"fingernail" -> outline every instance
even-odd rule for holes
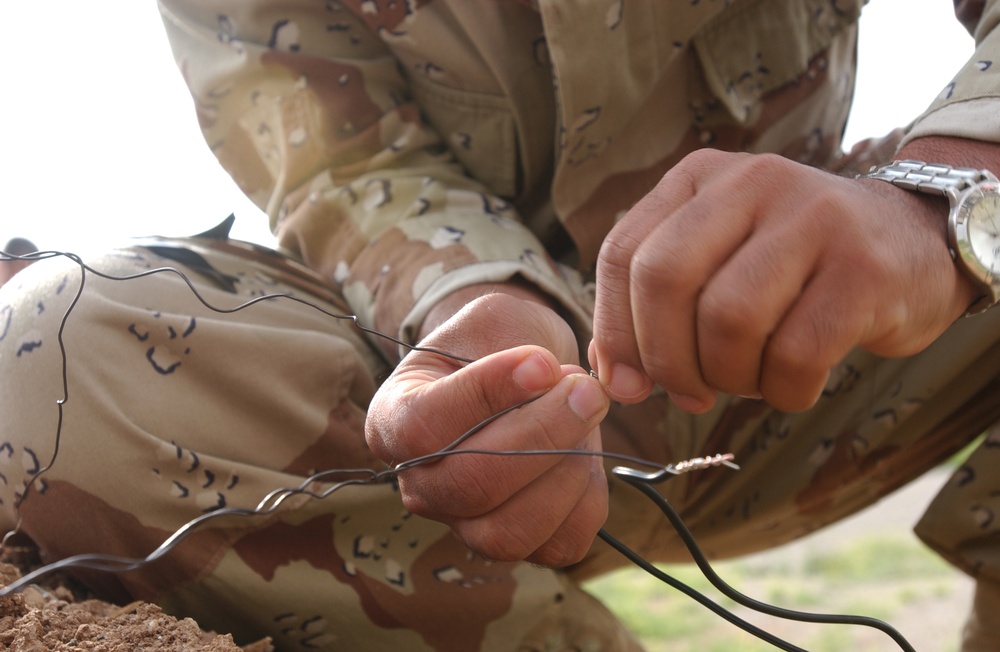
[[[593,418],[607,407],[607,398],[599,384],[588,377],[580,375],[571,377],[574,384],[569,393],[568,402],[570,409],[582,420],[586,422]]]
[[[705,403],[700,399],[686,395],[674,393],[668,393],[670,400],[679,408],[687,412],[694,413],[699,413],[705,410]]]
[[[599,364],[596,346],[596,342],[592,339],[588,346],[588,352],[587,357],[591,368],[594,373],[599,373]]]
[[[608,382],[608,388],[615,398],[626,400],[638,397],[648,391],[648,382],[644,375],[628,366],[619,363],[614,365],[611,370],[610,378]]]
[[[535,391],[552,387],[555,380],[552,369],[538,353],[532,353],[515,367],[512,373],[512,378],[519,386],[527,391]]]

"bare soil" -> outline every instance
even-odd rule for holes
[[[199,651],[210,652],[272,652],[273,648],[267,639],[243,648],[235,644],[231,636],[204,631],[190,618],[180,620],[162,612],[159,607],[145,602],[117,605],[94,598],[86,588],[68,576],[55,574],[40,585],[30,587],[18,594],[0,598],[0,651],[31,652],[58,651],[132,652],[139,649],[163,652]],[[0,556],[0,585],[5,586],[40,564],[35,550],[29,546],[7,546]]]

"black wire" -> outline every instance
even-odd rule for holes
[[[445,457],[463,454],[511,456],[536,455],[599,455],[636,465],[662,469],[663,465],[627,455],[579,450],[537,450],[499,451],[456,448],[462,443],[498,418],[535,400],[531,398],[514,405],[478,423],[439,451],[408,460],[394,467],[380,471],[372,469],[333,469],[321,471],[305,479],[296,487],[282,487],[267,494],[255,508],[225,508],[201,515],[185,523],[145,557],[133,558],[100,554],[83,554],[65,558],[41,567],[0,589],[0,598],[16,593],[40,578],[64,568],[72,568],[119,573],[136,570],[166,555],[184,539],[207,522],[224,516],[249,517],[271,514],[289,497],[302,495],[320,501],[346,486],[372,484],[389,480],[405,470],[437,461]],[[111,275],[87,265],[78,255],[66,252],[48,251],[16,256],[0,251],[0,259],[37,260],[64,256],[81,269],[80,280],[74,297],[61,317],[57,337],[60,352],[63,395],[57,402],[58,414],[53,452],[49,461],[32,475],[15,504],[16,510],[29,495],[31,486],[55,464],[61,446],[64,408],[70,397],[68,386],[68,358],[64,338],[66,326],[84,291],[88,273],[112,281],[128,281],[165,273],[175,274],[184,282],[198,301],[209,310],[224,314],[236,313],[269,299],[284,299],[294,301],[338,320],[347,320],[360,330],[386,339],[414,351],[429,352],[468,364],[472,360],[433,348],[414,346],[361,324],[356,316],[334,313],[314,303],[287,293],[275,293],[259,296],[231,308],[223,308],[212,304],[203,297],[187,275],[174,267],[160,267],[128,275]],[[362,477],[334,483],[321,492],[311,491],[308,487],[331,477],[354,474]],[[20,522],[5,536],[0,546],[21,527]]]
[[[821,624],[839,624],[871,627],[879,630],[886,634],[905,652],[915,652],[913,646],[895,628],[881,620],[869,617],[848,615],[817,614],[778,607],[753,599],[741,593],[726,583],[713,569],[691,532],[666,498],[648,483],[625,474],[615,475],[642,492],[660,508],[680,537],[704,576],[724,595],[740,605],[759,612],[782,619]]]
[[[635,552],[619,540],[602,528],[598,532],[598,537],[604,541],[638,567],[661,581],[686,595],[711,611],[716,615],[772,645],[788,652],[806,652],[806,651],[776,636],[741,618],[734,613],[726,609],[695,589],[660,569]]]
[[[64,337],[66,327],[69,317],[79,302],[83,294],[86,283],[86,273],[81,271],[81,279],[76,291],[61,319],[57,335],[57,341],[60,352],[62,388],[62,397],[56,401],[57,409],[57,422],[53,445],[53,452],[48,462],[36,470],[30,479],[25,485],[24,492],[15,500],[14,507],[16,512],[27,497],[35,483],[40,477],[50,469],[55,462],[61,446],[61,436],[65,414],[65,404],[69,401],[68,363]],[[78,255],[70,253],[49,251],[45,252],[36,252],[20,256],[13,255],[0,251],[0,260],[25,260],[34,261],[61,256],[70,259],[82,268],[86,266]],[[7,533],[3,538],[4,543],[11,533]],[[20,524],[19,520],[17,527],[11,532],[16,532]]]
[[[473,427],[440,451],[406,461],[390,469],[377,472],[371,469],[333,470],[321,472],[304,480],[298,487],[280,488],[269,493],[254,509],[228,508],[206,514],[185,523],[145,558],[138,559],[99,554],[77,555],[42,567],[0,589],[0,597],[14,593],[41,577],[57,570],[70,567],[111,572],[124,572],[137,569],[160,558],[203,523],[221,516],[255,516],[272,513],[289,496],[302,495],[321,500],[345,486],[370,484],[391,478],[401,471],[457,454],[519,455],[596,454],[662,469],[661,465],[626,456],[588,451],[497,451],[455,448],[497,418],[534,400],[529,399],[490,417]],[[53,454],[49,462],[32,476],[16,504],[22,504],[36,480],[54,464],[60,446],[64,405],[69,399],[67,361],[63,335],[70,315],[82,296],[88,272],[112,281],[125,281],[168,272],[179,276],[202,305],[211,310],[223,314],[234,313],[266,300],[277,298],[292,300],[336,319],[351,321],[359,330],[383,338],[411,350],[435,353],[465,363],[472,360],[431,348],[415,346],[360,324],[356,316],[333,313],[311,302],[288,293],[269,294],[252,299],[232,308],[220,308],[209,303],[185,274],[176,268],[164,267],[124,276],[113,276],[90,267],[77,255],[64,252],[40,252],[19,256],[0,251],[0,260],[38,260],[62,255],[80,266],[81,277],[77,292],[62,317],[57,337],[62,358],[63,398],[57,401],[59,415]],[[641,491],[657,504],[683,541],[702,573],[723,595],[748,608],[783,619],[825,624],[863,625],[879,629],[891,637],[904,652],[916,652],[899,632],[883,621],[868,617],[814,614],[776,607],[747,597],[724,582],[713,569],[689,530],[667,500],[646,481],[629,475],[615,474]],[[598,536],[637,566],[706,607],[718,616],[780,649],[792,652],[805,651],[742,619],[689,586],[663,572],[601,528]],[[319,493],[306,489],[309,485],[331,475],[357,473],[364,477],[338,482]]]

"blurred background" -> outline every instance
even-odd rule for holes
[[[0,181],[5,199],[0,217],[0,246],[14,235],[26,236],[45,249],[84,250],[104,240],[152,234],[187,235],[205,230],[233,212],[238,216],[234,236],[267,244],[272,242],[265,218],[222,171],[201,137],[189,95],[175,66],[154,0],[89,3],[55,0],[51,2],[5,2],[0,5],[0,20],[8,28],[0,46],[6,81],[1,113],[3,127]],[[855,107],[845,143],[884,133],[911,120],[937,95],[972,50],[971,39],[954,19],[949,0],[871,0],[862,18],[861,69]]]

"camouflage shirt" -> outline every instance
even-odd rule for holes
[[[427,311],[444,295],[466,285],[522,277],[559,299],[583,336],[588,328],[592,267],[603,239],[618,218],[684,155],[699,147],[777,153],[808,164],[828,167],[837,157],[853,91],[857,22],[864,0],[709,0],[685,2],[602,0],[158,0],[178,63],[192,92],[207,142],[244,191],[267,212],[280,245],[341,286],[356,315],[376,328],[412,341]],[[995,140],[1000,132],[1000,86],[993,62],[1000,54],[1000,2],[956,1],[956,12],[978,41],[976,53],[910,130],[910,136],[936,134]]]

